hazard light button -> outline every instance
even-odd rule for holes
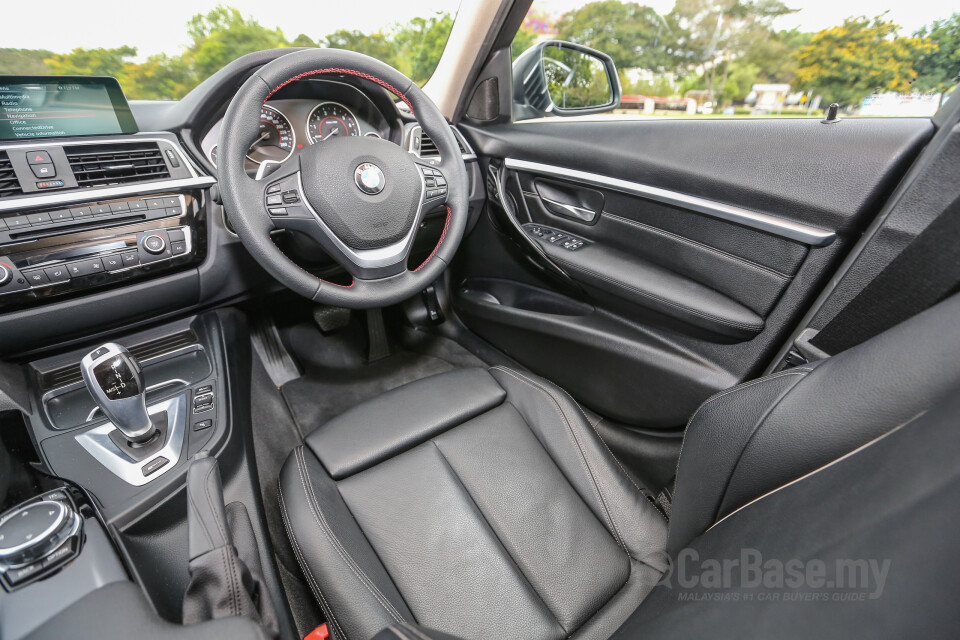
[[[52,164],[52,159],[47,151],[27,151],[26,157],[29,165],[42,164]]]

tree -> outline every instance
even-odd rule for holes
[[[124,80],[122,85],[128,97],[139,99],[179,99],[196,85],[196,75],[181,56],[169,56],[165,54],[158,54],[149,57],[142,64],[128,64],[124,71]]]
[[[535,31],[524,26],[520,26],[511,43],[511,52],[512,60],[514,60],[525,51],[535,44],[539,36]]]
[[[33,50],[28,49],[0,48],[0,74],[23,75],[43,75],[49,73],[49,70],[43,61],[55,54],[51,51],[40,49]]]
[[[92,49],[76,48],[68,54],[54,54],[47,58],[44,62],[50,73],[60,75],[77,75],[112,76],[119,79],[123,77],[131,58],[137,55],[137,49],[128,45],[116,48],[96,48]]]
[[[314,48],[320,45],[309,37],[301,32],[290,44],[290,46],[295,47],[305,47]]]
[[[325,37],[322,41],[327,47],[351,50],[371,56],[392,65],[394,52],[389,36],[381,31],[371,34],[366,34],[360,31],[339,30]]]
[[[678,41],[675,55],[679,57],[690,67],[702,67],[707,70],[704,75],[704,84],[707,91],[713,94],[717,83],[717,71],[722,69],[723,74],[719,82],[721,89],[725,86],[730,69],[729,61],[742,56],[761,43],[770,40],[772,33],[771,24],[775,18],[795,12],[779,0],[678,0],[670,15],[678,26]]]
[[[187,49],[184,56],[190,64],[198,81],[206,78],[234,60],[244,55],[261,50],[289,46],[280,29],[269,29],[260,25],[257,21],[251,18],[245,19],[237,9],[219,5],[206,14],[197,14],[188,23],[188,34],[193,42]]]
[[[947,93],[960,82],[960,13],[955,13],[949,18],[936,21],[932,24],[922,28],[913,35],[917,38],[927,40],[936,45],[935,49],[919,53],[913,65],[917,75],[915,86],[916,90],[940,93]]]
[[[440,13],[428,18],[415,17],[405,25],[399,27],[393,35],[394,55],[394,66],[417,83],[422,85],[430,78],[442,55],[453,25],[453,17],[447,13]]]
[[[935,46],[926,39],[898,37],[899,26],[881,16],[870,19],[863,17],[845,19],[843,25],[823,30],[815,34],[807,44],[795,53],[798,66],[793,84],[796,89],[813,88],[823,95],[828,103],[837,102],[844,106],[858,105],[866,94],[876,91],[909,91],[916,76],[912,62],[920,56],[933,51]]]
[[[655,70],[671,67],[671,57],[673,30],[667,20],[653,9],[634,2],[622,2],[618,0],[600,0],[568,12],[562,16],[556,24],[557,38],[585,45],[610,55],[619,69],[640,68]]]

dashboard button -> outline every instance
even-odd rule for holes
[[[27,152],[26,156],[28,164],[32,165],[45,164],[52,164],[52,160],[48,152],[40,150],[42,151],[33,151]]]
[[[129,210],[134,211],[144,210],[147,209],[147,205],[146,201],[142,200],[137,200],[133,201],[129,201],[128,206]]]
[[[43,567],[42,562],[36,562],[17,569],[10,570],[7,574],[7,579],[11,585],[16,585],[24,581],[29,579],[41,571]]]
[[[31,224],[36,225],[44,224],[52,222],[50,214],[45,212],[38,213],[28,214],[28,218]]]
[[[138,265],[140,261],[139,254],[135,251],[129,251],[121,254],[121,258],[125,267],[128,267]]]
[[[162,198],[151,198],[146,199],[147,209],[161,209],[165,208],[164,199]]]
[[[36,269],[38,270],[23,271],[22,274],[31,286],[38,286],[50,283],[50,279],[42,269]]]
[[[32,164],[30,167],[35,176],[42,179],[48,178],[52,178],[56,176],[56,171],[52,163],[46,163],[42,164]]]
[[[186,243],[183,241],[178,241],[174,242],[171,242],[171,250],[173,255],[180,255],[186,253]]]
[[[125,268],[120,254],[114,254],[112,255],[104,256],[102,260],[107,272],[114,271]]]
[[[116,203],[112,203],[108,206],[110,206],[110,210],[115,213],[120,212],[124,212],[129,210],[129,205],[125,202],[118,202]]]
[[[107,204],[99,204],[95,205],[91,205],[90,208],[92,215],[101,215],[110,214],[111,212],[110,206]]]
[[[166,197],[163,199],[164,203],[164,207],[180,207],[180,201],[179,197]]]
[[[141,244],[147,252],[154,255],[158,255],[162,253],[166,247],[166,242],[164,238],[156,233],[142,237]]]
[[[104,272],[104,266],[102,261],[98,258],[69,263],[67,266],[71,277],[78,277]]]
[[[66,265],[62,265],[58,266],[48,267],[43,270],[51,282],[56,283],[69,281],[71,277]]]
[[[171,242],[184,241],[185,237],[183,229],[178,229],[170,229],[166,232],[168,237]]]
[[[75,218],[91,215],[90,207],[75,207],[70,209],[71,215]]]
[[[69,210],[64,209],[50,212],[50,216],[52,221],[57,222],[64,221],[72,219],[72,216]]]
[[[6,218],[6,222],[9,229],[15,229],[29,226],[29,220],[27,216],[20,215],[22,216],[15,216]]]
[[[178,204],[177,206],[169,207],[165,209],[165,215],[170,216],[179,216],[183,214],[182,209]]]

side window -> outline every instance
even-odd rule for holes
[[[946,3],[903,2],[875,5],[876,17],[847,16],[819,0],[678,0],[667,10],[669,2],[652,3],[661,9],[623,0],[534,0],[511,45],[514,62],[514,120],[602,113],[650,118],[797,117],[824,118],[834,102],[843,117],[931,117],[960,83],[960,12],[951,12]],[[612,64],[604,68],[605,56]]]

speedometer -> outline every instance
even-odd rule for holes
[[[295,135],[288,119],[275,108],[266,105],[261,109],[259,127],[259,134],[247,153],[247,158],[258,165],[266,161],[283,162],[288,159],[294,150],[295,142]]]
[[[359,124],[356,117],[344,106],[333,102],[325,102],[317,105],[309,115],[307,123],[307,132],[308,138],[313,145],[335,136],[360,136]]]

